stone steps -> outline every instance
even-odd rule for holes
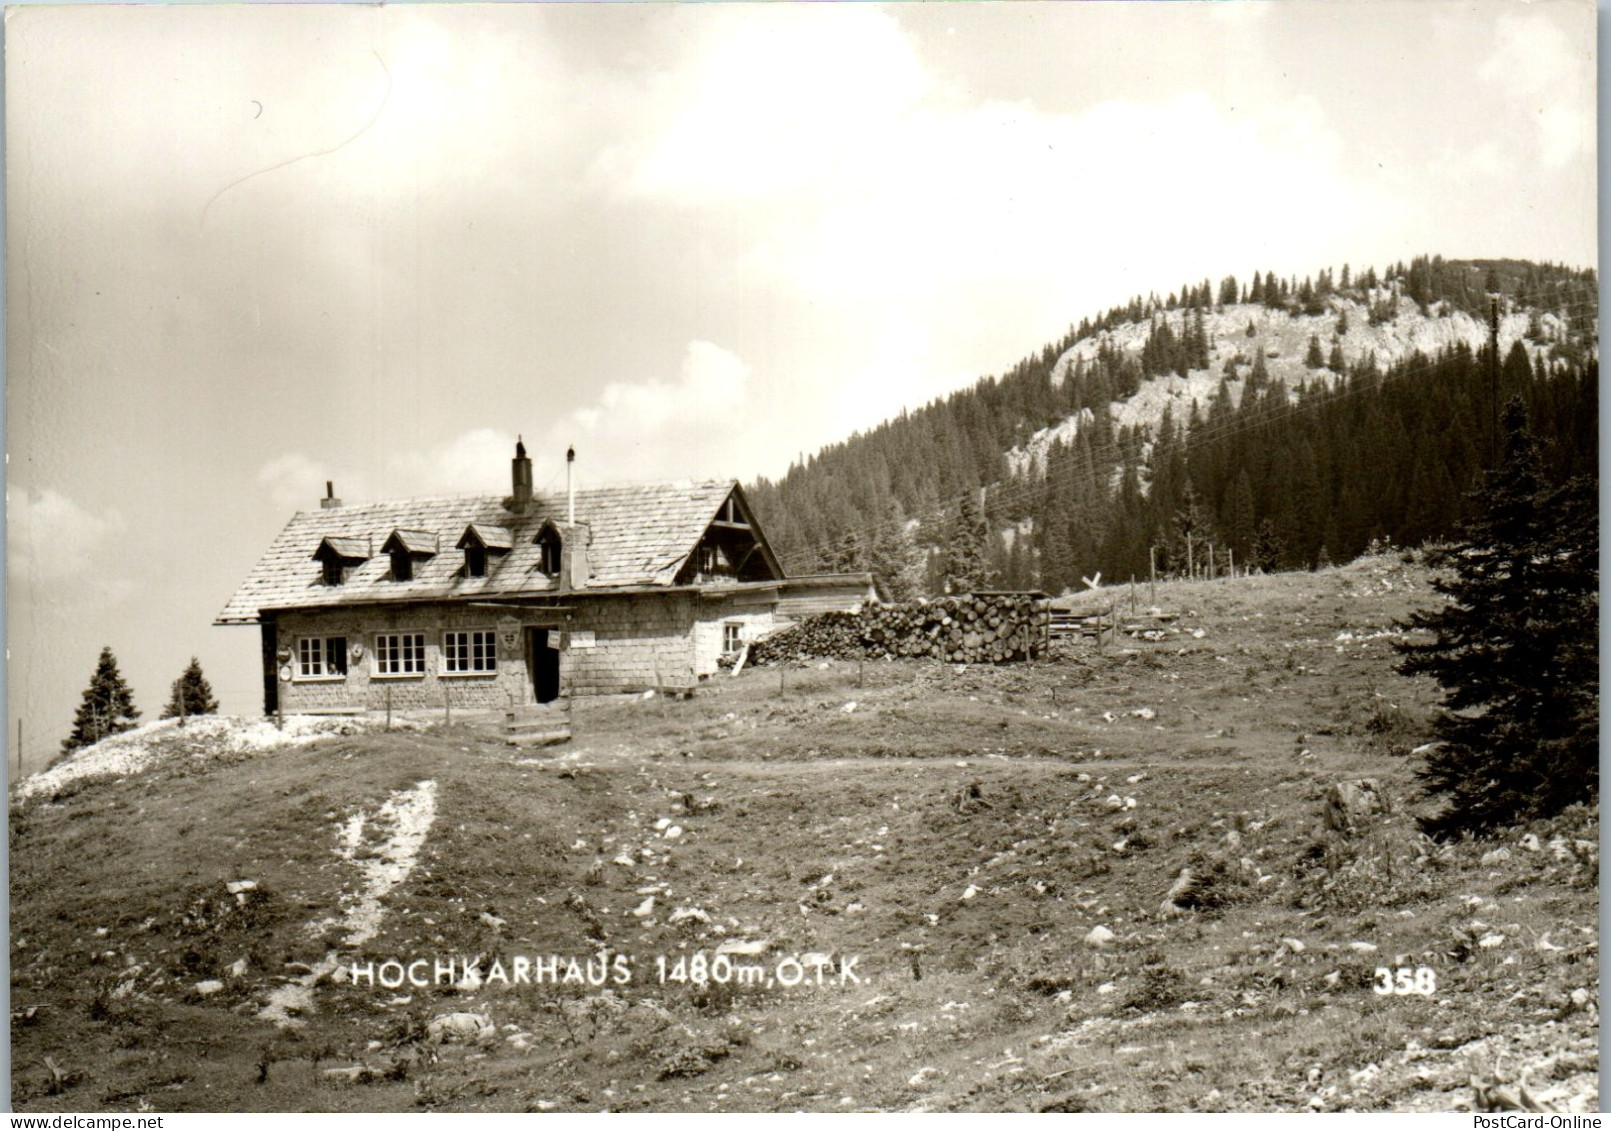
[[[524,746],[541,746],[561,744],[572,739],[569,707],[544,707],[507,712],[503,729],[505,740],[509,745]]]

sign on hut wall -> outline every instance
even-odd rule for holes
[[[500,617],[497,623],[497,628],[500,647],[504,655],[512,658],[520,655],[522,650],[521,639],[522,635],[520,622],[512,616]]]

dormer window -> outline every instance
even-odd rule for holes
[[[395,582],[405,582],[413,579],[416,563],[426,561],[436,554],[438,547],[438,536],[433,532],[400,528],[393,531],[382,545],[382,551],[389,554],[391,562],[390,579]]]
[[[563,551],[563,543],[558,531],[549,525],[539,534],[537,542],[539,550],[539,570],[550,578],[556,576],[560,573]]]
[[[513,545],[513,538],[508,528],[478,523],[470,523],[455,546],[464,552],[464,576],[468,578],[486,578],[497,558],[509,552]]]
[[[322,539],[312,557],[321,563],[323,583],[327,585],[337,586],[345,583],[354,571],[372,556],[368,539],[362,538],[329,536]]]

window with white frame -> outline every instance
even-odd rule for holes
[[[469,631],[447,632],[444,637],[444,671],[449,674],[491,673],[497,671],[496,634],[490,630],[473,630]]]
[[[347,672],[347,645],[345,636],[326,637],[304,637],[298,640],[298,678],[335,678],[345,676]]]
[[[375,640],[375,673],[382,676],[421,675],[425,674],[425,637],[423,633],[394,633],[378,635]]]
[[[743,624],[736,622],[725,622],[723,626],[723,651],[727,653],[738,652],[743,646],[742,632]]]

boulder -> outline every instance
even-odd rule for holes
[[[1166,894],[1165,903],[1184,908],[1186,901],[1196,894],[1198,886],[1198,880],[1191,867],[1183,867]]]
[[[1367,778],[1334,783],[1326,792],[1323,802],[1323,816],[1327,827],[1343,835],[1351,835],[1363,828],[1369,817],[1392,812],[1388,796],[1375,779]]]
[[[497,1040],[497,1031],[489,1016],[470,1012],[454,1012],[433,1019],[427,1026],[427,1039],[434,1044],[460,1043],[465,1044],[480,1044]]]

